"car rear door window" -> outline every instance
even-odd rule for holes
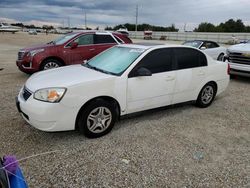
[[[171,71],[173,66],[173,60],[172,51],[173,50],[165,48],[167,49],[160,49],[154,50],[145,56],[136,67],[138,68],[140,67],[144,67],[151,71],[152,73],[152,74],[164,72],[169,71]]]
[[[199,51],[194,49],[182,48],[175,48],[174,50],[176,58],[177,68],[178,70],[183,69],[193,68],[202,66],[206,66],[207,64],[207,60],[205,55]]]
[[[106,44],[104,43],[108,44],[112,43],[116,43],[116,42],[112,36],[110,35],[104,35],[96,34],[94,38],[94,43],[97,44]]]

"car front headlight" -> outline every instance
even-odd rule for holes
[[[43,52],[45,50],[43,49],[36,49],[38,50],[33,50],[28,53],[29,54],[27,55],[32,57],[38,53]]]
[[[34,99],[36,99],[41,101],[53,103],[57,103],[60,102],[60,101],[63,97],[66,91],[66,88],[44,88],[46,89],[41,89],[36,91],[34,94]]]
[[[226,51],[226,55],[229,56],[229,52],[230,53],[228,49]]]

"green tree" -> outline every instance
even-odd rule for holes
[[[200,32],[215,32],[216,30],[214,25],[210,23],[205,22],[200,24],[199,24],[198,28],[197,28],[193,31]]]
[[[239,19],[237,20],[230,19],[224,23],[220,23],[218,26],[214,26],[213,24],[205,22],[198,25],[200,26],[193,31],[200,32],[249,32],[248,28],[246,27],[242,21],[242,20]]]
[[[178,31],[178,29],[174,27],[176,26],[173,24],[169,27],[156,26],[144,23],[142,24],[137,25],[137,30],[140,31],[150,30],[155,31]],[[131,24],[127,23],[125,24],[121,24],[114,26],[113,30],[117,30],[124,27],[128,29],[130,31],[135,31],[135,24]]]

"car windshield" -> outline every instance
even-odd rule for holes
[[[184,42],[183,45],[189,46],[197,48],[199,48],[202,43],[201,41],[186,41],[188,42]]]
[[[91,59],[87,64],[82,65],[105,73],[116,75],[120,75],[138,58],[144,51],[144,49],[117,46],[112,48],[111,48]]]
[[[62,36],[51,42],[52,43],[58,45],[64,44],[66,42],[77,35],[77,33],[73,33],[69,34]]]

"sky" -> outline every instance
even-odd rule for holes
[[[204,22],[209,22],[214,24],[218,24],[226,21],[231,18],[236,19],[241,19],[246,25],[250,25],[250,0],[97,0],[29,0],[0,0],[0,22],[23,22],[26,24],[44,25],[63,26],[69,26],[67,25],[78,27],[84,27],[85,23],[85,11],[87,16],[87,26],[94,28],[98,26],[101,28],[108,26],[112,26],[125,23],[135,23],[136,7],[138,3],[138,23],[146,23],[161,26],[169,26],[173,24],[182,31],[186,23],[186,30],[191,30],[198,26],[199,23]]]

